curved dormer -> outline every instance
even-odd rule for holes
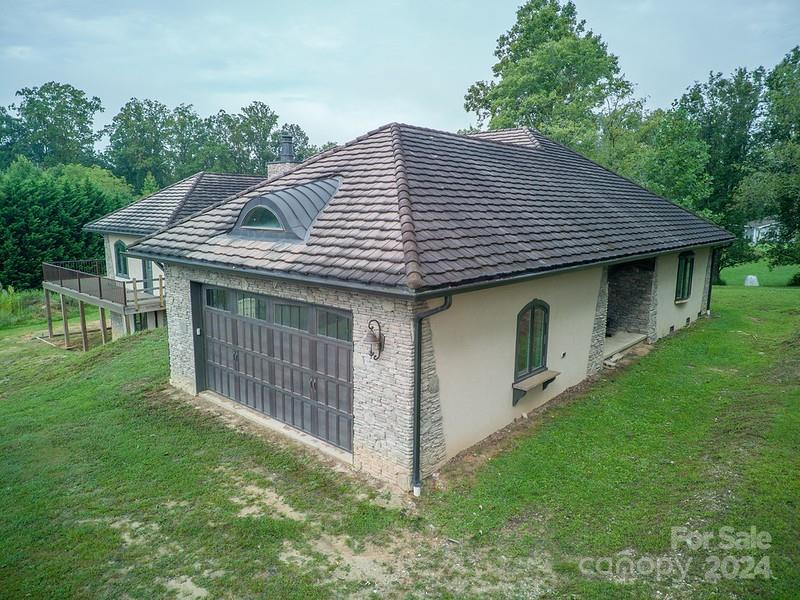
[[[340,177],[332,177],[290,187],[250,199],[242,208],[236,223],[231,231],[231,235],[257,239],[280,241],[304,241],[316,218],[336,192],[341,182]]]

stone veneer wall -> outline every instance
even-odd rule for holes
[[[647,341],[652,344],[656,342],[658,338],[657,328],[658,306],[658,261],[654,259],[650,284],[650,291],[648,315],[647,336]]]
[[[446,458],[446,444],[439,391],[439,381],[437,373],[430,320],[436,316],[423,320],[422,335],[421,407],[421,468],[423,477],[431,474]],[[417,310],[426,310],[426,305],[420,305]]]
[[[608,312],[608,266],[603,266],[595,313],[594,323],[591,337],[589,359],[587,369],[587,375],[591,376],[601,371],[603,364],[603,358],[606,335],[606,327]]]
[[[315,286],[244,277],[217,271],[167,264],[165,276],[169,283],[167,306],[171,383],[182,390],[195,395],[194,337],[191,320],[190,282],[194,281],[340,308],[352,311],[354,350],[353,369],[354,401],[353,466],[374,476],[405,488],[409,488],[412,457],[413,399],[413,306],[411,302]],[[369,344],[362,341],[369,319],[379,319],[386,340],[383,354],[379,360],[369,359]]]
[[[708,300],[710,287],[715,253],[714,249],[710,249],[708,258],[706,262],[706,268],[704,280],[703,296],[701,303],[701,309],[703,313],[709,310]]]
[[[614,329],[642,333],[650,335],[655,333],[655,323],[656,309],[654,302],[656,297],[655,290],[656,281],[655,272],[655,260],[645,262],[625,263],[608,267],[608,292],[607,308],[608,320]]]

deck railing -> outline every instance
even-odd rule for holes
[[[43,263],[43,282],[57,284],[61,287],[127,307],[132,305],[138,310],[141,304],[150,304],[157,300],[161,307],[165,307],[165,289],[163,275],[148,281],[137,279],[118,280],[105,276],[105,263],[99,260],[79,260],[48,263]]]

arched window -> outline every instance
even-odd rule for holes
[[[517,320],[515,363],[515,379],[519,380],[546,369],[546,360],[549,313],[549,306],[541,300],[534,300],[523,308],[518,315]]]
[[[114,245],[114,249],[116,269],[116,274],[119,276],[123,276],[127,277],[129,275],[128,264],[128,260],[124,253],[127,248],[126,244],[119,239]]]
[[[275,230],[283,230],[283,227],[275,214],[268,209],[262,206],[256,206],[248,212],[242,222],[241,227],[256,229]]]

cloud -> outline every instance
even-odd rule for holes
[[[3,58],[23,61],[28,60],[34,57],[34,52],[33,47],[21,45],[11,45],[3,47],[1,51]]]

